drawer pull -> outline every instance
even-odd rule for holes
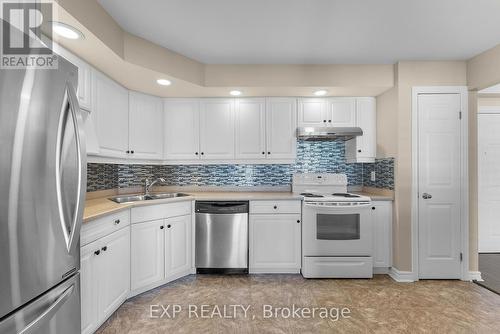
[[[106,251],[107,250],[107,246],[105,246],[101,248],[102,251]]]
[[[116,219],[114,222],[115,226],[116,225],[120,224],[120,219]]]
[[[164,229],[164,226],[160,226],[160,229]]]
[[[100,250],[96,250],[94,253],[95,255],[99,255],[100,254]]]
[[[167,228],[171,228],[171,225],[169,224],[168,223]]]
[[[300,223],[300,220],[297,220],[297,223]]]
[[[276,209],[277,209],[277,208],[276,204],[273,208]]]

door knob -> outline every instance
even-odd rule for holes
[[[433,196],[427,193],[423,193],[422,196],[423,199],[431,199],[432,197]]]

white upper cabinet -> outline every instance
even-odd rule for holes
[[[327,98],[327,122],[328,126],[337,127],[352,127],[356,126],[356,99],[347,97],[342,97],[338,98]]]
[[[88,64],[67,50],[60,46],[54,43],[54,51],[61,56],[75,65],[78,69],[78,82],[77,95],[80,108],[90,111],[92,110],[92,67]]]
[[[200,149],[201,159],[205,160],[234,159],[235,153],[235,136],[234,99],[220,98],[208,98],[200,100]]]
[[[268,159],[273,159],[292,160],[296,158],[296,139],[297,119],[296,98],[268,98],[266,104],[266,119],[267,149],[266,153]]]
[[[163,106],[162,99],[157,97],[131,91],[129,94],[129,146],[130,158],[138,159],[161,160],[163,156]]]
[[[300,98],[298,102],[298,122],[300,127],[314,127],[323,126],[327,124],[328,120],[326,99],[322,98]]]
[[[199,99],[166,99],[164,102],[164,124],[163,128],[164,134],[164,160],[198,160],[200,156],[199,139]]]
[[[97,126],[97,134],[99,145],[100,155],[107,157],[120,158],[128,158],[130,154],[127,153],[128,149],[128,99],[128,90],[124,88],[98,71],[94,71],[94,78],[93,92],[94,100],[94,106],[93,111],[95,114],[94,120]]]
[[[266,129],[265,125],[266,121],[265,98],[243,98],[241,99],[236,99],[236,143],[236,159],[261,159],[266,157]]]
[[[347,140],[345,149],[347,162],[352,163],[356,162],[361,163],[370,163],[375,161],[376,153],[376,102],[374,97],[364,97],[362,98],[356,98],[356,122],[355,126],[360,127],[364,134],[348,141]]]

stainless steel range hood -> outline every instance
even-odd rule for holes
[[[306,140],[310,140],[323,141],[339,139],[345,140],[349,140],[358,136],[364,135],[362,129],[358,127],[299,127],[297,130],[297,135],[299,139]]]

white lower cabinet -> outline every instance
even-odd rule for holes
[[[126,300],[130,290],[130,231],[129,226],[121,229],[86,245],[81,250],[81,302],[82,333],[92,333]]]
[[[137,223],[132,224],[131,231],[131,295],[135,295],[143,292],[160,285],[176,279],[191,273],[192,265],[191,257],[192,251],[191,233],[192,215],[185,215],[156,220]]]
[[[392,266],[392,201],[372,201],[372,221],[373,227],[374,247],[373,266],[377,268],[388,268]]]
[[[154,220],[156,221],[145,222],[137,224],[133,224],[131,228],[131,291],[162,281],[164,277],[164,220]]]
[[[169,218],[164,221],[166,226],[165,233],[165,276],[168,281],[174,280],[189,273],[191,269],[191,219],[191,215],[184,215],[184,216]]]
[[[249,221],[249,269],[250,273],[296,273],[300,272],[301,264],[301,214],[251,214]]]

